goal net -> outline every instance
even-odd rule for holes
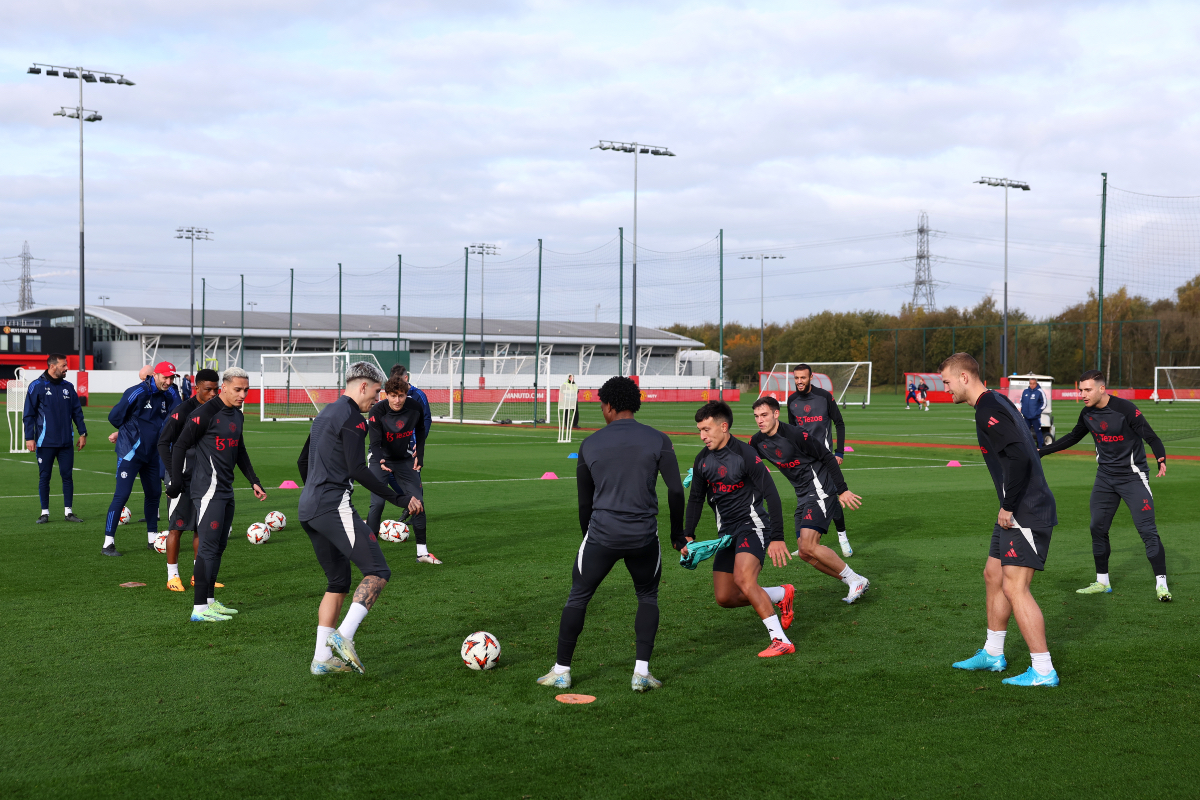
[[[335,401],[344,391],[346,371],[349,365],[361,361],[372,363],[386,375],[373,353],[330,352],[326,353],[286,353],[262,355],[259,404],[261,421],[288,421],[313,419],[328,403]]]
[[[860,404],[864,407],[870,403],[871,385],[871,362],[807,362],[813,372],[812,384],[830,392],[839,404]],[[770,395],[783,404],[787,397],[795,388],[792,369],[803,362],[781,362],[775,364],[769,372],[759,372],[760,386],[759,396]]]
[[[1158,436],[1165,442],[1196,437],[1200,437],[1200,366],[1182,367],[1161,367],[1156,367],[1154,389],[1151,398],[1157,405],[1148,421]]]
[[[459,421],[467,423],[529,423],[549,420],[547,374],[541,375],[535,392],[535,356],[531,353],[526,355],[468,356],[465,361],[465,376],[462,356],[448,353],[435,360],[431,359],[412,380],[427,396],[432,417],[439,421]]]

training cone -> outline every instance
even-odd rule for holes
[[[541,477],[542,480],[554,480],[559,478],[555,473],[551,472],[545,472]]]
[[[956,460],[952,460],[947,463],[946,467],[960,467],[962,466],[960,462]]]
[[[578,457],[578,453],[572,453],[567,456],[569,460],[570,459],[577,459]]]
[[[854,452],[854,449],[850,446],[845,446],[844,448],[844,452],[846,453],[850,453]]]
[[[279,489],[296,489],[301,488],[294,481],[290,480],[286,480],[280,485]]]

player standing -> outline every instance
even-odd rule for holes
[[[190,451],[194,459],[188,489],[195,509],[200,545],[195,565],[194,606],[190,621],[211,622],[227,620],[239,612],[215,600],[215,587],[223,553],[226,548],[235,510],[233,487],[235,464],[252,486],[255,497],[261,502],[267,497],[252,467],[243,436],[244,417],[241,410],[249,388],[248,373],[233,366],[223,372],[219,394],[194,410],[188,418],[178,439],[172,446],[170,476],[167,491],[168,497],[175,498],[183,491],[185,462]]]
[[[134,478],[140,477],[144,495],[144,516],[150,549],[157,534],[158,514],[162,488],[162,472],[163,468],[156,447],[163,423],[180,400],[172,381],[177,371],[171,362],[159,362],[143,382],[126,390],[108,415],[108,420],[117,430],[111,440],[115,442],[118,456],[115,491],[106,517],[104,545],[101,554],[108,556],[122,556],[115,548],[115,531],[126,503],[130,496]]]
[[[168,531],[166,547],[168,582],[167,587],[170,591],[185,592],[178,570],[178,561],[181,533],[185,531],[193,531],[194,568],[198,550],[199,537],[197,530],[196,508],[191,498],[189,488],[191,473],[195,460],[195,448],[185,454],[179,494],[170,500],[168,514]],[[157,444],[160,460],[169,470],[172,460],[171,448],[179,438],[188,419],[201,406],[208,402],[218,392],[220,377],[213,369],[202,369],[197,372],[193,393],[172,411],[163,425]],[[195,585],[194,569],[191,584]]]
[[[869,580],[855,573],[832,549],[820,544],[820,537],[827,531],[834,504],[857,509],[862,499],[848,489],[838,463],[831,452],[805,431],[779,422],[780,405],[772,396],[762,396],[753,403],[754,418],[759,430],[750,440],[750,444],[763,459],[773,463],[793,486],[796,494],[797,505],[794,517],[799,557],[824,573],[839,579],[849,587],[849,593],[843,600],[850,605],[869,588]],[[836,494],[836,500],[830,500],[830,489]]]
[[[328,404],[316,417],[297,464],[304,484],[298,507],[299,518],[327,578],[327,589],[319,606],[316,646],[310,672],[315,675],[365,669],[354,647],[354,634],[392,575],[375,537],[350,503],[355,482],[396,505],[405,506],[415,515],[423,509],[419,498],[398,495],[372,474],[363,456],[368,424],[362,413],[369,410],[376,401],[384,376],[378,368],[368,362],[357,362],[347,367],[345,394],[335,402]],[[335,626],[351,582],[351,562],[364,575],[353,596],[353,602],[339,628]]]
[[[84,522],[72,512],[74,447],[72,423],[79,432],[78,450],[82,451],[86,444],[87,432],[79,399],[74,386],[64,378],[68,370],[66,357],[60,354],[49,354],[47,361],[47,369],[28,386],[23,411],[23,421],[26,450],[36,453],[39,469],[39,498],[41,502],[41,512],[36,524],[49,523],[49,500],[50,480],[54,462],[58,463],[64,498],[64,515],[67,522]]]
[[[1046,482],[1035,447],[1018,409],[1004,395],[986,389],[980,380],[978,362],[967,353],[956,353],[941,363],[941,376],[955,403],[968,403],[974,407],[978,442],[1001,503],[984,572],[988,628],[985,645],[972,658],[952,664],[954,668],[1000,672],[1008,668],[1003,653],[1009,617],[1014,617],[1031,654],[1032,665],[1024,674],[1004,679],[1005,684],[1023,686],[1057,686],[1060,682],[1048,650],[1043,615],[1029,588],[1035,572],[1044,569],[1053,527],[1057,524],[1055,499]]]
[[[417,401],[407,399],[411,387],[403,377],[394,371],[384,386],[385,399],[375,404],[368,414],[368,431],[370,444],[368,454],[369,469],[379,481],[388,485],[398,494],[412,496],[423,500],[421,473],[424,463],[425,423],[423,411]],[[427,521],[426,512],[423,506],[421,511],[410,518],[416,542],[417,562],[437,565],[443,563],[427,549]],[[367,523],[370,530],[378,534],[386,499],[372,493]]]
[[[752,605],[772,637],[771,646],[759,653],[759,657],[772,657],[796,652],[785,632],[794,617],[792,586],[759,587],[758,578],[767,554],[777,567],[785,566],[790,556],[783,542],[780,498],[770,474],[750,445],[731,436],[732,412],[726,402],[714,401],[704,405],[695,414],[699,434],[705,446],[695,458],[684,531],[685,541],[692,542],[706,502],[714,509],[719,536],[731,535],[731,545],[716,552],[713,565],[714,596],[720,606],[730,608]]]
[[[805,431],[833,453],[838,464],[842,464],[844,452],[845,425],[835,398],[827,390],[812,385],[812,368],[807,364],[798,364],[793,369],[793,377],[796,390],[789,395],[787,402],[789,424]],[[843,557],[848,558],[853,555],[853,550],[848,540],[844,512],[839,503],[833,509],[833,518]],[[831,435],[831,430],[836,436],[836,442]],[[800,555],[798,550],[791,555]]]
[[[660,473],[667,488],[671,542],[679,549],[687,543],[683,536],[684,492],[673,447],[667,435],[634,420],[641,403],[639,387],[628,377],[612,377],[597,392],[606,426],[588,437],[579,446],[577,473],[579,516],[583,539],[572,568],[572,587],[561,617],[556,662],[551,671],[537,680],[538,684],[566,689],[572,685],[570,667],[578,638],[583,629],[587,606],[599,586],[617,562],[623,561],[632,579],[638,602],[634,623],[636,656],[631,688],[638,693],[662,687],[648,670],[659,622],[658,591],[661,575],[661,551],[658,537],[656,480]]]
[[[1085,405],[1073,430],[1065,436],[1038,451],[1043,456],[1071,447],[1090,432],[1094,439],[1097,455],[1097,472],[1091,496],[1091,533],[1097,581],[1077,592],[1083,594],[1111,593],[1109,570],[1110,545],[1109,532],[1113,518],[1123,499],[1130,511],[1136,528],[1144,543],[1146,555],[1155,574],[1157,599],[1166,603],[1172,599],[1167,582],[1164,549],[1157,532],[1144,445],[1149,444],[1156,457],[1158,467],[1156,477],[1161,478],[1166,475],[1166,455],[1164,445],[1133,402],[1107,394],[1104,375],[1096,369],[1081,374],[1078,384]]]
[[[432,416],[429,402],[426,394],[412,383],[411,376],[406,366],[398,364],[393,366],[389,376],[398,376],[404,379],[409,385],[408,398],[413,401],[421,408],[424,420],[424,431],[423,438],[427,438],[432,431]]]

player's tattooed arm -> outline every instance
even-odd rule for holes
[[[364,576],[364,577],[355,591],[353,598],[353,602],[361,603],[369,610],[377,599],[387,582],[383,578],[373,575]]]

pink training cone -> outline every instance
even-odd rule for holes
[[[854,449],[850,446],[845,446],[844,448],[844,452],[849,453],[854,452]]]
[[[294,481],[290,480],[286,480],[280,485],[279,489],[296,489],[300,488]]]
[[[952,460],[947,463],[946,467],[960,467],[962,466],[960,462],[956,460]]]
[[[559,478],[555,473],[551,472],[545,472],[541,477],[542,480],[554,480]]]

